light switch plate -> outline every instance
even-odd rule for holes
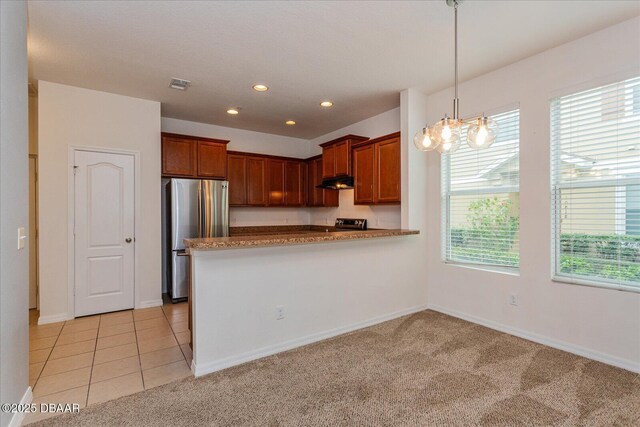
[[[18,240],[17,249],[20,250],[24,248],[25,246],[25,242],[27,237],[25,233],[25,228],[23,227],[19,227],[17,231],[18,236]]]

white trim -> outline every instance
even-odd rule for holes
[[[130,155],[134,157],[134,240],[138,230],[141,230],[141,221],[142,221],[140,200],[141,190],[141,174],[140,151],[136,150],[118,149],[99,147],[72,145],[68,145],[68,205],[67,209],[68,221],[68,275],[67,279],[68,303],[68,318],[66,320],[75,318],[75,243],[74,235],[75,213],[75,187],[74,177],[75,151],[85,151],[99,153]],[[137,260],[140,260],[139,245],[134,244],[134,306],[131,308],[141,308],[140,295],[140,274]]]
[[[74,317],[67,313],[62,313],[60,314],[44,316],[39,316],[38,321],[38,325],[40,325],[60,322],[73,319],[73,318]]]
[[[138,303],[136,303],[135,309],[140,309],[153,307],[162,306],[163,304],[163,300],[161,299],[154,299],[156,300],[151,300],[141,301]]]
[[[8,424],[8,427],[20,427],[26,415],[26,412],[14,412]],[[32,390],[30,385],[25,392],[20,402],[20,405],[28,405],[32,403],[33,397]]]
[[[520,277],[520,267],[511,267],[505,266],[484,264],[467,262],[460,261],[454,260],[449,260],[443,259],[444,264],[451,266],[464,268],[493,273],[503,274]]]
[[[264,347],[233,356],[211,362],[197,364],[194,357],[191,367],[192,373],[197,377],[265,357],[316,342],[374,325],[400,317],[422,311],[428,308],[426,305],[419,305],[380,316],[375,317],[371,319],[345,326],[336,328],[287,341],[277,344]]]
[[[595,277],[591,279],[587,278],[582,279],[574,276],[566,276],[559,274],[555,274],[551,277],[553,282],[584,286],[594,287],[603,289],[640,293],[640,286],[628,285],[618,282],[607,282],[603,280],[600,281]]]
[[[427,304],[428,309],[436,311],[493,329],[550,347],[564,351],[593,360],[624,369],[640,374],[640,362],[620,358],[579,346],[520,329],[509,326],[489,320],[439,306],[432,304]]]

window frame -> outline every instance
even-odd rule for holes
[[[550,180],[551,218],[551,278],[553,282],[636,293],[640,293],[640,286],[632,285],[604,278],[565,274],[561,273],[561,230],[562,208],[560,193],[563,189],[595,188],[611,186],[612,182],[616,184],[615,191],[620,187],[624,188],[630,185],[636,185],[632,178],[624,180],[602,180],[598,183],[592,182],[582,182],[562,185],[556,174],[560,173],[561,153],[559,144],[554,143],[553,136],[554,129],[553,124],[553,112],[554,102],[561,98],[615,84],[639,77],[637,74],[630,76],[620,76],[612,81],[600,81],[562,93],[558,93],[549,99],[548,105],[549,131]],[[622,113],[615,120],[620,120],[638,114],[636,92],[640,86],[636,86],[629,96],[630,100],[624,99]]]
[[[440,156],[440,163],[441,167],[440,172],[441,183],[440,187],[441,195],[441,238],[441,260],[444,264],[459,267],[495,273],[505,274],[515,276],[519,276],[521,263],[520,254],[520,245],[518,245],[518,265],[514,266],[456,260],[447,258],[451,237],[451,223],[450,206],[452,193],[451,188],[451,154],[444,154]],[[518,186],[488,187],[484,189],[470,190],[457,190],[454,195],[463,195],[468,194],[472,195],[481,194],[493,195],[507,193],[516,193],[520,196],[520,157],[518,157]],[[520,153],[521,132],[520,131],[520,106],[518,102],[487,113],[488,117],[504,114],[517,111],[518,113],[518,153]],[[442,179],[445,168],[447,169],[447,180]],[[460,142],[466,145],[466,139]],[[462,129],[467,129],[464,125]]]

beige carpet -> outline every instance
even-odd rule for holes
[[[409,426],[526,426],[543,425],[566,426],[640,426],[640,375],[546,347],[432,311],[426,311],[196,379],[191,378],[84,409],[80,414],[62,415],[36,424],[42,426],[374,426],[404,425]]]

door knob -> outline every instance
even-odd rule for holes
[[[129,237],[124,240],[128,243],[131,243],[132,242],[132,238]]]

